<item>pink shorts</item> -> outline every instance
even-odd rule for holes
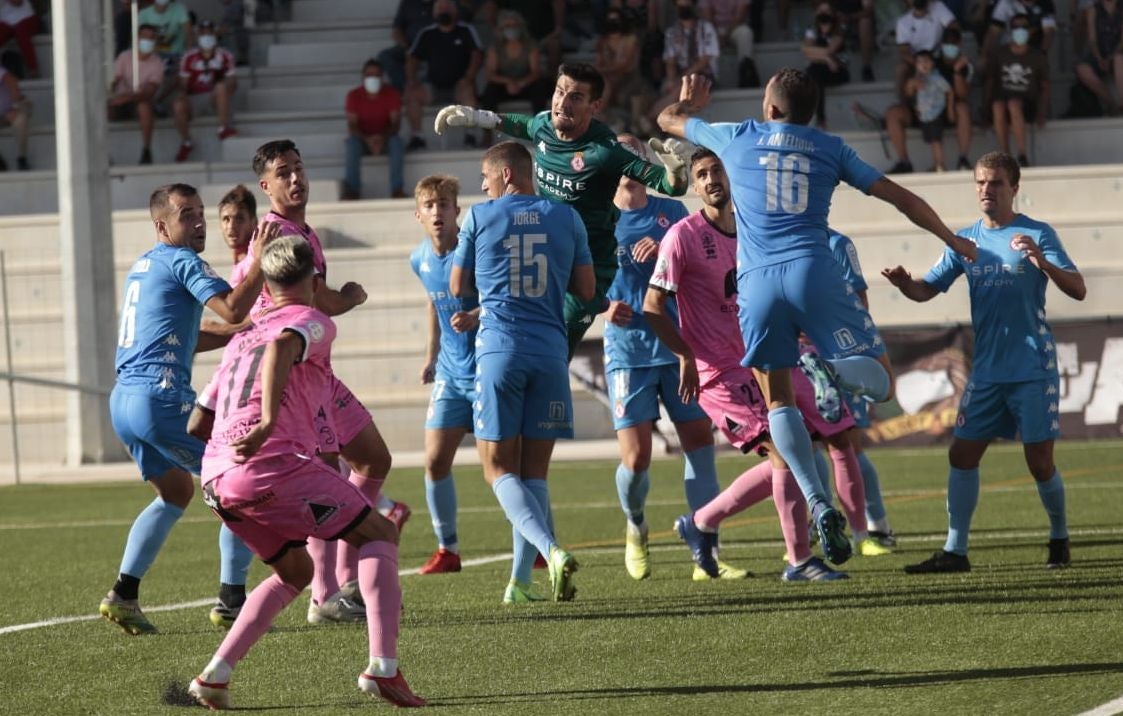
[[[322,425],[318,424],[321,434],[321,450],[325,452],[339,452],[341,447],[349,443],[368,425],[373,422],[369,413],[362,404],[334,373],[331,379],[331,426],[334,431],[334,436],[326,437]],[[330,443],[333,449],[328,449]]]
[[[796,405],[802,415],[803,420],[812,439],[828,438],[843,432],[856,425],[844,399],[840,395],[841,407],[841,419],[834,423],[828,422],[819,412],[815,398],[814,387],[804,373],[798,367],[790,369]]]
[[[340,538],[364,520],[372,507],[359,490],[334,469],[317,459],[307,459],[289,455],[277,455],[234,467],[204,485],[204,500],[235,534],[244,540],[251,550],[268,564],[280,559],[289,549],[305,545],[308,537],[331,540]]]
[[[768,407],[750,368],[741,368],[725,372],[702,387],[698,400],[700,406],[733,446],[745,454],[754,450],[764,455],[763,442],[769,440],[768,427]]]

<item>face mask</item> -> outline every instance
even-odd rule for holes
[[[447,12],[443,12],[436,15],[435,18],[436,22],[440,25],[445,25],[445,26],[453,24],[453,15]]]
[[[369,76],[363,78],[363,84],[364,88],[368,93],[375,94],[379,92],[382,82],[380,77]]]
[[[503,30],[503,34],[506,39],[513,41],[519,39],[520,35],[519,29],[515,28],[506,28]]]
[[[955,60],[959,55],[960,50],[958,46],[954,44],[941,44],[941,53],[943,57],[949,60]]]
[[[1018,45],[1025,45],[1028,43],[1030,32],[1027,28],[1023,28],[1019,27],[1012,30],[1011,33],[1011,37],[1014,43]]]
[[[679,19],[684,20],[691,20],[695,18],[695,9],[692,7],[678,7],[678,15]]]
[[[207,51],[214,49],[217,43],[217,38],[213,35],[200,35],[198,41],[199,47],[204,50]]]
[[[144,38],[138,40],[138,49],[141,54],[149,54],[153,52],[156,44],[155,40]]]

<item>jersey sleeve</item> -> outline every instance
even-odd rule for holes
[[[719,155],[735,138],[741,125],[732,123],[709,123],[697,118],[691,118],[686,121],[685,134],[686,139],[696,145],[704,147]]]
[[[453,256],[453,265],[466,270],[474,270],[475,262],[475,252],[476,214],[477,206],[473,206],[469,211],[466,219],[458,235],[458,243]]]
[[[571,207],[569,207],[571,220],[573,225],[573,233],[575,242],[574,265],[579,266],[589,265],[593,263],[591,252],[589,247],[588,236],[584,223],[579,214]]]
[[[419,247],[412,252],[411,253],[409,259],[410,266],[414,274],[420,279],[421,275],[420,267],[421,261],[421,248]]]
[[[840,153],[840,178],[848,184],[868,195],[870,185],[883,177],[882,172],[865,162],[849,145],[842,143]]]
[[[856,248],[849,238],[840,234],[834,234],[832,238],[832,252],[836,260],[842,268],[845,280],[857,291],[867,291],[868,287],[863,275]]]
[[[1059,268],[1068,271],[1078,271],[1077,267],[1068,255],[1054,229],[1046,224],[1039,238],[1038,244],[1047,260]]]
[[[676,225],[671,227],[660,244],[655,267],[648,284],[673,294],[677,292],[680,280],[685,268],[685,257],[679,237],[679,232]]]
[[[959,275],[963,274],[963,267],[953,251],[949,248],[945,248],[939,260],[925,275],[922,280],[943,293],[947,291]]]
[[[515,113],[503,113],[499,115],[501,120],[499,127],[500,131],[513,137],[530,141],[535,123],[535,116]]]
[[[335,329],[330,319],[311,308],[295,317],[283,325],[281,332],[288,331],[298,334],[303,339],[304,347],[298,362],[304,362],[310,359],[321,359],[326,362],[330,357],[331,344],[334,339]]]
[[[665,168],[660,165],[649,162],[637,156],[619,144],[614,144],[607,148],[606,154],[607,158],[606,167],[618,171],[623,175],[635,180],[654,190],[667,195],[680,195],[685,193],[685,186],[677,191],[672,185]]]
[[[196,402],[199,407],[207,411],[212,413],[216,412],[218,395],[219,373],[217,369],[209,381],[197,395]]]
[[[208,263],[193,253],[189,255],[181,251],[181,255],[173,261],[173,269],[177,278],[199,304],[204,305],[213,297],[231,290],[230,285],[216,273]]]

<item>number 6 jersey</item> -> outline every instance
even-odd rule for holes
[[[288,331],[298,334],[304,342],[302,354],[290,371],[272,433],[255,455],[253,459],[281,455],[315,456],[319,442],[315,418],[330,398],[330,348],[336,334],[335,324],[327,316],[314,308],[303,305],[288,305],[258,314],[253,325],[234,336],[226,347],[213,381],[217,387],[215,399],[215,423],[202,461],[202,482],[207,482],[234,466],[234,451],[231,445],[249,433],[261,420],[263,359],[269,344]]]

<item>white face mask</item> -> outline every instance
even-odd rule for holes
[[[155,40],[144,38],[138,39],[138,49],[141,54],[149,54],[153,52],[156,44]]]
[[[198,42],[200,48],[206,51],[214,49],[217,43],[217,38],[213,35],[208,34],[206,35],[199,35]]]
[[[369,77],[364,77],[363,82],[364,89],[369,93],[373,94],[378,93],[381,87],[382,81],[380,77],[368,76]]]

